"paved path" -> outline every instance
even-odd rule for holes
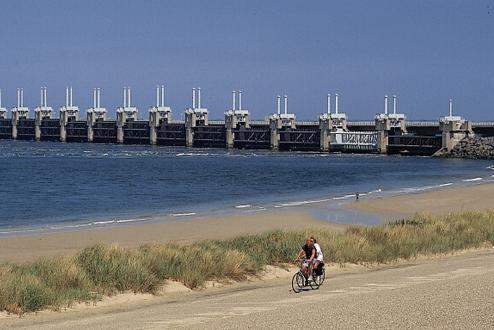
[[[0,326],[42,329],[62,328],[67,329],[164,329],[168,328],[229,329],[267,328],[276,329],[301,328],[313,322],[309,328],[447,328],[494,329],[494,250],[490,249],[452,257],[448,257],[374,271],[352,274],[329,275],[326,282],[320,289],[296,294],[290,291],[289,279],[278,280],[264,283],[246,284],[219,290],[208,290],[190,295],[156,298],[138,306],[124,306],[63,313],[49,313],[17,319],[0,320]]]

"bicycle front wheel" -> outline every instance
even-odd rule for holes
[[[305,284],[305,278],[301,272],[296,272],[298,273],[295,273],[292,279],[292,288],[295,293],[297,293],[301,292]]]

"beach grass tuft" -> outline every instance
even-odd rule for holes
[[[364,265],[395,262],[400,259],[408,259],[423,255],[441,254],[488,245],[494,245],[494,211],[453,213],[441,216],[421,215],[373,227],[352,225],[342,232],[318,229],[295,231],[274,231],[253,235],[248,235],[226,240],[211,240],[182,245],[173,243],[144,245],[138,248],[125,248],[115,245],[95,245],[84,249],[74,256],[45,258],[32,263],[0,265],[0,310],[18,314],[49,308],[56,309],[78,302],[95,300],[102,296],[128,291],[139,293],[156,293],[165,280],[178,280],[190,288],[201,287],[207,280],[222,280],[226,279],[243,280],[248,276],[257,274],[267,265],[291,263],[307,236],[315,236],[325,252],[325,263],[352,263]]]

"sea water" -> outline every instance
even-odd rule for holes
[[[193,149],[144,145],[140,146],[108,144],[29,142],[4,140],[0,142],[0,234],[55,228],[70,228],[147,221],[158,218],[174,220],[215,214],[259,212],[267,210],[336,203],[354,198],[357,191],[362,199],[374,195],[415,192],[463,184],[475,184],[493,179],[493,161],[488,161],[395,156],[285,152],[275,152],[255,150]]]

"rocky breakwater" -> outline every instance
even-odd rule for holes
[[[450,153],[444,156],[458,158],[483,159],[494,159],[494,137],[469,137],[460,141],[453,149]]]

